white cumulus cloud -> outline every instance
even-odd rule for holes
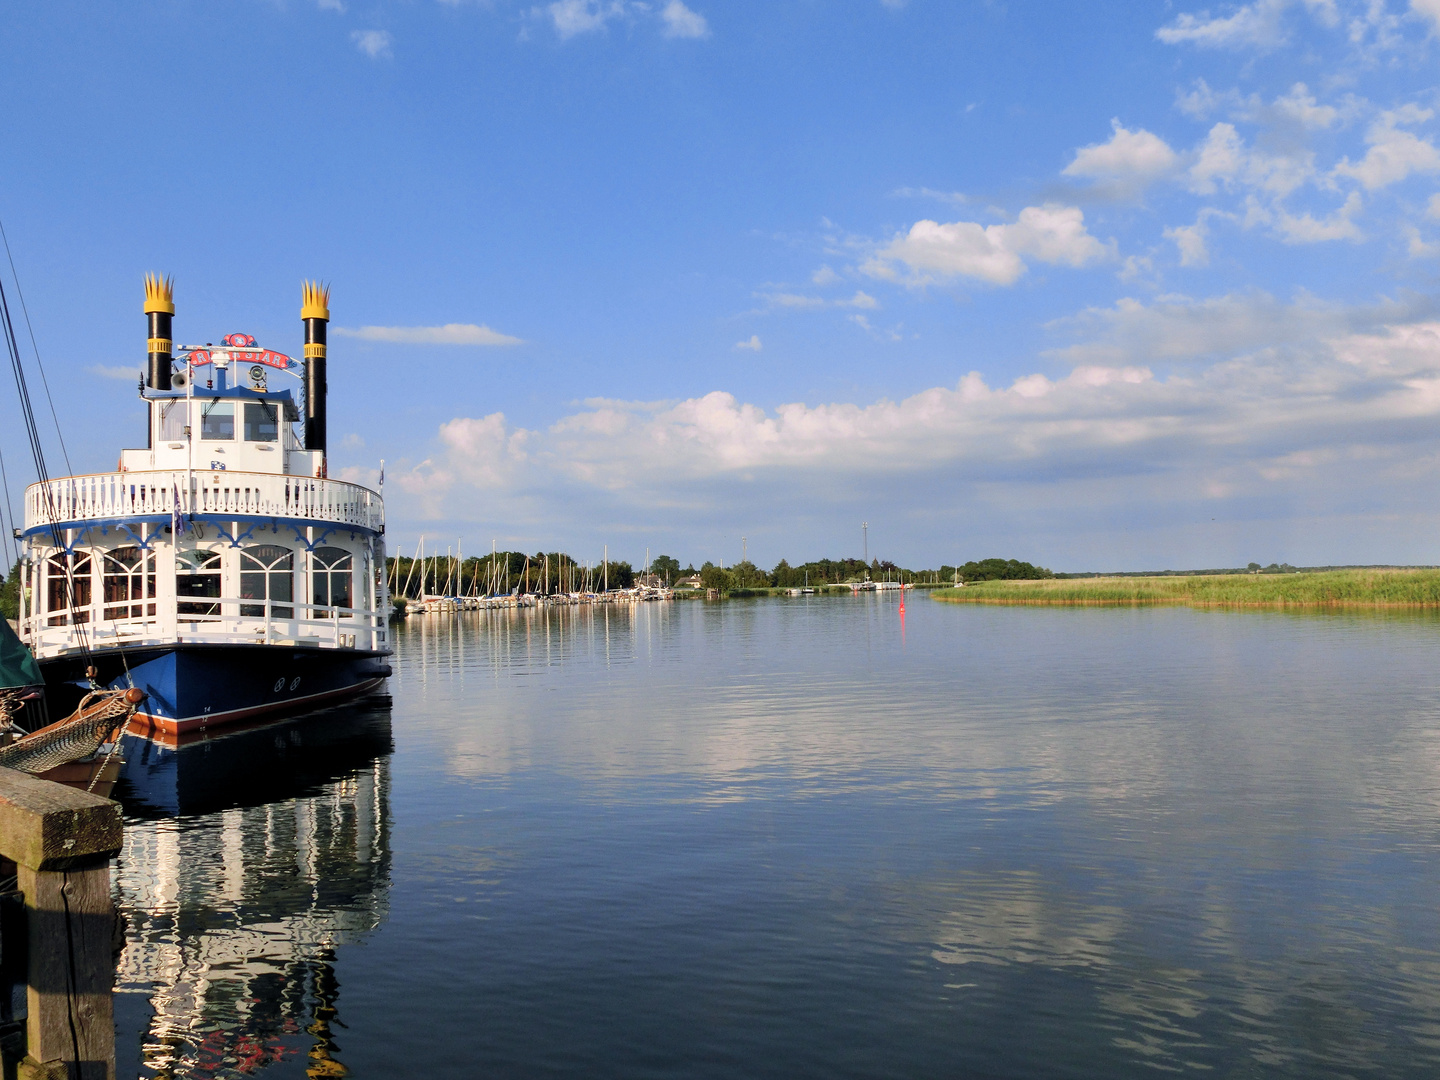
[[[1076,207],[1047,202],[1042,206],[1023,209],[1014,224],[1004,226],[1006,243],[1020,254],[1032,256],[1042,262],[1079,267],[1108,256],[1111,250],[1090,234],[1085,227],[1083,211]]]
[[[681,0],[669,0],[660,13],[664,26],[664,36],[678,38],[703,38],[709,34],[708,24],[704,16],[687,7]]]
[[[1110,179],[1124,182],[1147,183],[1174,170],[1179,157],[1163,139],[1144,129],[1128,130],[1116,119],[1112,119],[1113,135],[1107,142],[1087,146],[1077,150],[1073,160],[1063,171],[1063,175],[1099,179]]]
[[[1213,14],[1207,9],[1196,14],[1182,13],[1173,22],[1156,31],[1156,39],[1168,44],[1190,44],[1198,47],[1234,49],[1249,48],[1267,49],[1281,44],[1287,39],[1282,17],[1287,8],[1293,6],[1292,0],[1255,0],[1249,4],[1228,7],[1222,14]],[[1301,0],[1301,5],[1323,25],[1333,27],[1339,22],[1339,13],[1334,0]]]
[[[389,58],[392,54],[392,37],[389,32],[380,30],[357,30],[352,32],[351,37],[358,50],[373,59]]]
[[[1022,536],[1069,562],[1113,561],[1119,536],[1157,557],[1213,566],[1193,530],[1196,519],[1220,513],[1251,538],[1284,529],[1315,544],[1309,560],[1390,558],[1400,534],[1374,514],[1374,506],[1440,505],[1440,329],[1419,300],[1357,309],[1301,297],[1290,304],[1256,292],[1195,299],[1174,296],[1092,309],[1048,328],[1077,342],[1047,356],[1041,369],[997,380],[959,366],[954,380],[896,400],[797,402],[766,409],[722,388],[677,401],[587,401],[535,430],[517,427],[500,414],[458,415],[437,431],[429,457],[417,465],[392,462],[391,513],[417,530],[444,519],[447,529],[502,519],[535,542],[578,536],[599,558],[601,541],[666,535],[708,557],[704,537],[770,531],[817,554],[827,551],[837,508],[871,517],[882,504],[928,548],[955,529],[973,540],[976,521],[1007,544]],[[1440,516],[1428,511],[1405,526],[1432,535]],[[927,517],[905,516],[919,503]]]
[[[1413,173],[1433,174],[1440,171],[1440,152],[1433,143],[1399,127],[1423,122],[1433,117],[1433,110],[1408,105],[1399,109],[1382,112],[1367,132],[1366,139],[1369,148],[1363,159],[1353,165],[1348,157],[1335,167],[1334,174],[1354,178],[1370,191],[1404,180]]]
[[[1194,152],[1193,161],[1187,173],[1190,189],[1197,194],[1213,194],[1219,186],[1251,188],[1273,196],[1287,196],[1315,175],[1314,153],[1302,147],[1293,147],[1286,153],[1267,153],[1247,147],[1233,124],[1221,122],[1214,125]]]
[[[846,307],[870,309],[878,308],[879,304],[875,298],[861,290],[857,290],[853,296],[847,299],[826,300],[822,297],[804,294],[782,292],[761,294],[771,309],[807,310],[816,310],[829,307]]]
[[[1246,171],[1246,152],[1244,144],[1235,127],[1229,123],[1216,123],[1198,149],[1195,159],[1189,170],[1192,191],[1203,194],[1214,193],[1217,189],[1217,180],[1229,184]]]
[[[541,431],[510,428],[501,414],[451,420],[439,430],[440,453],[403,482],[420,491],[466,483],[487,490],[577,483],[642,500],[682,479],[698,483],[730,478],[737,498],[767,472],[792,484],[797,471],[811,478],[860,474],[894,484],[909,476],[971,470],[998,477],[1042,479],[1088,470],[1133,478],[1137,467],[1195,478],[1221,462],[1258,482],[1278,458],[1376,440],[1428,438],[1440,411],[1440,323],[1417,323],[1326,337],[1350,317],[1343,311],[1288,308],[1261,297],[1124,306],[1101,315],[1100,330],[1118,359],[1141,344],[1183,339],[1238,314],[1242,323],[1205,336],[1210,346],[1257,345],[1271,331],[1294,343],[1289,351],[1216,356],[1206,367],[1161,378],[1147,364],[1089,359],[1059,377],[1036,372],[994,388],[977,372],[898,401],[783,405],[768,411],[721,390],[677,402],[593,402]],[[1403,436],[1392,426],[1418,420]]]
[[[1291,120],[1307,130],[1325,130],[1335,125],[1342,115],[1342,110],[1334,106],[1320,104],[1304,83],[1295,83],[1289,93],[1275,99],[1272,108],[1281,116]]]
[[[1229,14],[1212,16],[1208,10],[1198,14],[1182,13],[1171,23],[1156,31],[1156,39],[1168,44],[1188,44],[1211,48],[1265,47],[1279,44],[1284,37],[1280,19],[1287,4],[1286,0],[1258,0],[1232,10]]]
[[[1181,265],[1185,267],[1200,267],[1209,265],[1209,253],[1207,244],[1208,228],[1202,218],[1192,225],[1166,228],[1163,235],[1176,244],[1180,257]]]
[[[561,40],[599,31],[612,21],[656,17],[660,21],[663,35],[670,38],[693,39],[708,37],[710,30],[706,18],[680,0],[668,0],[662,4],[641,0],[555,0],[542,8],[530,8],[530,17],[548,20]]]
[[[1115,366],[1173,361],[1214,360],[1255,350],[1291,347],[1299,342],[1341,336],[1356,322],[1393,314],[1401,317],[1409,312],[1389,308],[1357,314],[1335,306],[1311,302],[1284,303],[1265,293],[1230,293],[1201,299],[1171,294],[1147,304],[1134,298],[1122,298],[1110,307],[1093,307],[1049,325],[1052,331],[1070,333],[1081,340],[1052,354],[1056,358],[1077,365]]]
[[[1410,225],[1402,227],[1402,233],[1407,239],[1407,254],[1412,258],[1429,258],[1440,254],[1440,244],[1432,241],[1426,241],[1418,229]]]
[[[974,222],[939,223],[929,219],[915,223],[906,235],[896,238],[863,268],[874,277],[896,277],[891,263],[899,262],[908,267],[919,281],[956,276],[970,277],[999,285],[1011,285],[1026,271],[1025,256],[1047,263],[1079,267],[1111,255],[1111,250],[1087,231],[1080,208],[1048,202],[1042,206],[1024,208],[1014,223],[983,226]]]
[[[738,342],[734,345],[734,349],[739,350],[747,350],[757,352],[761,351],[763,347],[761,340],[758,335],[753,335],[747,340]]]
[[[1005,244],[1004,225],[983,226],[973,222],[938,223],[932,220],[923,220],[914,224],[907,235],[897,238],[863,269],[876,276],[894,276],[890,260],[902,262],[922,277],[939,276],[965,276],[1003,285],[1011,284],[1025,272],[1024,261]]]
[[[627,5],[621,0],[605,3],[598,0],[558,0],[548,5],[546,10],[558,35],[564,40],[579,34],[597,31],[603,27],[607,21],[625,14]]]
[[[1419,16],[1432,22],[1440,28],[1440,0],[1411,0],[1411,9]]]
[[[522,339],[495,331],[484,325],[450,323],[440,326],[364,326],[357,328],[336,327],[334,333],[362,340],[403,344],[497,346],[522,344]]]
[[[1282,209],[1275,212],[1274,223],[1277,233],[1286,243],[1297,244],[1344,240],[1361,241],[1364,235],[1352,219],[1364,206],[1359,192],[1352,192],[1341,207],[1329,216],[1317,219],[1309,212],[1299,216],[1292,215]]]

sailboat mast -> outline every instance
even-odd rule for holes
[[[409,586],[417,565],[423,557],[423,533],[418,544],[416,556],[412,560],[411,565],[408,570],[404,587],[401,594],[409,598]],[[421,568],[423,578],[423,564]],[[423,581],[422,583],[422,593],[423,591]]]

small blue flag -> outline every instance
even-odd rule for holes
[[[178,541],[184,532],[188,531],[188,523],[180,511],[180,499],[177,486],[173,486],[172,518],[171,525],[174,540]]]

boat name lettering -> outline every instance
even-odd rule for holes
[[[190,352],[188,359],[191,366],[201,366],[212,363],[216,359],[227,361],[233,360],[236,364],[257,363],[284,370],[295,366],[295,361],[290,357],[272,350],[235,348],[224,349],[201,349]]]

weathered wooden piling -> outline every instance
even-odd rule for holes
[[[106,799],[13,770],[0,768],[0,856],[17,864],[17,888],[23,893],[28,947],[26,1054],[17,1071],[21,1080],[115,1080],[115,1054],[112,993],[114,973],[113,949],[115,918],[110,891],[110,860],[122,847],[121,807]]]

